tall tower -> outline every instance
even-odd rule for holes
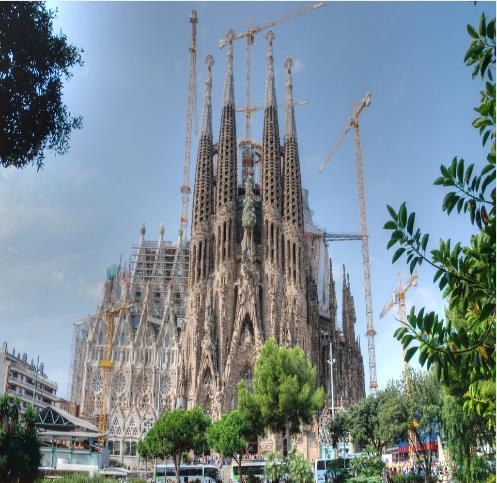
[[[213,284],[213,288],[216,298],[215,303],[219,310],[218,329],[218,342],[219,350],[218,361],[219,371],[224,370],[233,328],[235,268],[236,207],[237,193],[237,155],[233,63],[233,43],[234,33],[231,29],[227,34],[227,68],[225,78],[218,147],[218,159],[216,175],[216,192],[214,226],[214,250],[215,270]]]
[[[208,313],[210,300],[209,277],[213,268],[213,256],[214,246],[212,232],[212,217],[214,210],[214,180],[213,157],[212,106],[211,96],[212,86],[212,67],[214,60],[212,56],[208,55],[205,61],[207,67],[206,74],[204,102],[195,176],[195,188],[192,209],[192,224],[190,250],[189,288],[187,314],[188,323],[186,323],[181,337],[182,349],[178,379],[178,404],[183,406],[194,399],[195,395],[192,391],[199,379],[202,372],[212,378],[216,372],[214,368],[216,355],[212,340],[214,336]]]
[[[264,307],[264,314],[266,322],[266,335],[279,340],[280,334],[280,308],[278,302],[281,298],[282,278],[282,219],[281,153],[274,73],[273,44],[274,34],[270,31],[266,34],[267,46],[267,73],[265,91],[264,124],[263,132],[261,177],[262,187],[262,232],[264,265],[263,266],[263,282],[264,290],[268,295],[267,303]]]
[[[286,70],[286,115],[284,145],[283,174],[283,262],[286,285],[286,317],[280,332],[280,343],[287,345],[294,345],[298,341],[306,352],[309,352],[308,346],[309,342],[307,333],[305,287],[304,244],[304,230],[301,179],[293,100],[293,86],[291,70],[293,65],[292,59],[287,58],[284,63]]]

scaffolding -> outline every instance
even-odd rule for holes
[[[89,330],[96,320],[96,316],[89,316],[73,323],[73,333],[71,349],[71,358],[69,376],[68,399],[70,402],[70,411],[74,414],[78,414],[78,408],[81,404],[82,390],[82,385],[86,356],[86,342]]]
[[[172,297],[175,313],[177,317],[177,323],[180,325],[184,319],[186,303],[182,288],[188,286],[189,246],[188,242],[183,248],[184,252],[183,257],[179,257],[180,266],[173,278],[173,268],[176,252],[178,248],[177,243],[162,240],[156,241],[143,241],[132,247],[131,267],[130,296],[134,301],[133,316],[141,313],[145,295],[145,288],[150,282],[149,304],[152,310],[151,315],[160,319],[163,318],[168,287],[172,283]]]

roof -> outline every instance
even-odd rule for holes
[[[82,428],[92,432],[96,432],[97,428],[95,425],[85,420],[75,416],[62,409],[51,406],[48,406],[39,413],[39,420],[36,425],[43,428],[71,430],[77,428]]]
[[[44,436],[51,436],[63,438],[65,437],[88,438],[98,438],[105,435],[105,433],[103,434],[95,432],[83,431],[66,431],[50,430],[46,430],[38,433],[38,435],[41,439]]]

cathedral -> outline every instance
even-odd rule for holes
[[[212,55],[207,57],[204,101],[196,164],[191,231],[188,250],[181,259],[187,293],[172,291],[172,265],[178,246],[165,241],[162,227],[158,243],[146,241],[144,227],[129,268],[122,267],[109,278],[103,303],[95,315],[76,325],[72,375],[71,400],[78,405],[81,416],[96,419],[102,403],[108,410],[108,444],[112,457],[130,466],[137,465],[136,443],[164,410],[199,405],[215,419],[237,406],[236,386],[240,380],[251,381],[256,357],[264,341],[271,337],[284,346],[300,346],[317,368],[319,384],[325,387],[329,405],[331,400],[330,352],[333,356],[334,407],[347,407],[365,395],[363,362],[358,338],[355,333],[356,314],[349,277],[344,268],[341,298],[341,324],[337,319],[338,306],[335,282],[324,231],[314,223],[308,201],[308,193],[302,187],[293,94],[292,59],[285,59],[286,112],[282,143],[280,137],[273,57],[273,33],[267,33],[266,59],[267,63],[262,144],[245,146],[239,151],[237,143],[233,67],[233,32],[229,32],[226,69],[218,140],[214,139],[212,121]],[[114,317],[112,340],[112,369],[109,394],[103,394],[101,362],[106,342],[104,311],[115,300],[124,308]],[[175,310],[165,310],[172,304]]]

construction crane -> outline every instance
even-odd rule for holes
[[[105,290],[105,296],[107,309],[104,309],[102,304],[99,314],[100,319],[103,315],[105,319],[105,343],[103,351],[103,357],[99,362],[99,366],[102,370],[102,384],[98,422],[98,431],[100,435],[98,441],[99,445],[104,446],[106,437],[101,435],[106,433],[108,417],[107,402],[110,386],[110,377],[113,366],[112,357],[112,340],[114,332],[114,318],[120,315],[122,311],[133,306],[133,302],[129,301],[116,305],[112,297],[115,282],[120,273],[120,267],[115,270],[108,270],[107,277],[107,284]]]
[[[260,32],[304,14],[317,9],[323,6],[325,2],[321,1],[307,6],[292,12],[280,18],[269,21],[258,26],[252,27],[250,19],[247,31],[234,35],[233,40],[246,39],[247,64],[246,81],[247,81],[246,100],[246,104],[244,109],[246,122],[245,127],[245,144],[252,142],[251,129],[251,115],[253,111],[251,101],[252,83],[251,85],[252,62],[252,47],[255,41],[255,35]],[[219,47],[222,48],[228,43],[228,38],[223,38],[219,40]]]
[[[325,241],[329,242],[336,241],[358,241],[362,240],[362,238],[361,234],[355,233],[330,233],[326,232],[325,231],[324,236]]]
[[[188,89],[187,110],[186,129],[183,170],[183,182],[180,188],[182,199],[182,203],[180,223],[181,236],[186,240],[188,227],[188,212],[190,189],[189,183],[190,175],[191,146],[192,138],[192,120],[196,111],[196,56],[197,48],[196,44],[197,28],[198,19],[196,10],[194,8],[190,17],[190,22],[192,26],[192,43],[189,49],[190,55],[189,80]]]
[[[371,94],[369,91],[357,107],[354,103],[353,106],[353,112],[345,129],[325,159],[319,170],[320,174],[322,172],[351,130],[354,129],[355,135],[356,173],[358,185],[358,193],[361,231],[360,236],[362,251],[363,270],[367,328],[369,369],[370,389],[374,394],[378,388],[376,370],[375,342],[374,338],[376,334],[373,317],[370,263],[369,255],[365,197],[365,184],[364,180],[362,155],[359,126],[359,117],[365,108],[369,106],[371,102]]]
[[[397,278],[397,288],[393,292],[393,297],[384,307],[379,316],[381,320],[396,304],[398,308],[398,319],[401,324],[405,325],[407,324],[406,309],[406,292],[412,287],[416,285],[418,278],[417,274],[415,272],[405,285],[403,285],[401,275],[399,272]],[[404,359],[404,380],[407,389],[409,387],[408,368],[408,364]],[[405,349],[402,350],[405,354]]]
[[[406,294],[409,289],[417,284],[418,277],[415,272],[405,285],[403,285],[401,275],[399,272],[397,278],[397,287],[393,292],[393,298],[385,305],[380,314],[380,320],[391,310],[394,305],[397,305],[399,322],[403,325],[407,325],[406,308]],[[404,386],[408,396],[412,393],[411,382],[409,375],[409,367],[408,362],[405,361],[405,348],[403,348],[403,370]],[[413,431],[410,428],[408,433],[409,445],[409,453],[411,460],[414,455],[414,446],[416,443],[416,439]]]

